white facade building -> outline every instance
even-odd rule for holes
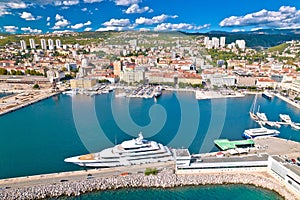
[[[41,49],[46,50],[47,49],[46,40],[45,39],[41,39]]]
[[[20,42],[21,48],[22,50],[26,50],[27,48],[25,40],[21,40]]]
[[[239,48],[242,50],[245,50],[246,45],[245,40],[236,40],[236,44],[238,47]]]
[[[58,39],[55,40],[56,44],[56,48],[59,49],[61,48],[61,41]]]
[[[52,39],[48,39],[48,46],[49,50],[53,50],[54,48],[54,43]]]
[[[31,49],[35,49],[36,47],[34,39],[30,38],[32,39],[29,39],[30,47]]]
[[[226,37],[220,37],[220,47],[223,48],[226,46]]]

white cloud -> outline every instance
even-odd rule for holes
[[[64,19],[64,17],[58,14],[56,14],[55,19],[56,21]]]
[[[147,32],[151,30],[148,28],[140,28],[139,31],[143,32]]]
[[[288,28],[299,27],[300,25],[300,11],[295,8],[296,7],[285,6],[281,6],[278,11],[269,11],[265,9],[262,10],[257,12],[248,14],[244,16],[233,16],[226,18],[219,23],[220,26],[225,27],[234,27],[253,26],[262,27],[283,28]]]
[[[25,32],[35,33],[40,34],[38,33],[42,33],[42,31],[38,29],[33,29],[30,27],[22,27],[21,30]]]
[[[20,2],[14,1],[16,2],[9,2],[5,5],[8,5],[6,6],[12,9],[22,9],[27,8],[27,6],[24,2]]]
[[[84,26],[88,26],[92,24],[91,21],[86,21],[88,22],[84,23]]]
[[[71,25],[71,28],[74,29],[79,29],[83,27],[84,26],[83,23],[78,23],[80,24]]]
[[[230,32],[244,32],[246,30],[244,29],[234,29]]]
[[[115,18],[112,19],[109,21],[103,23],[104,26],[111,27],[125,27],[130,25],[130,20],[128,19],[113,19]]]
[[[30,21],[35,20],[35,17],[30,13],[28,12],[24,12],[21,14],[20,15],[21,18],[27,20],[25,21]]]
[[[115,4],[117,5],[124,6],[128,6],[133,4],[137,4],[141,2],[141,0],[114,0]]]
[[[63,18],[57,21],[56,22],[54,26],[54,27],[51,28],[53,29],[60,29],[65,27],[71,23],[67,20]]]
[[[12,14],[12,13],[8,11],[6,6],[5,6],[3,2],[1,5],[0,3],[0,17],[4,15]]]
[[[53,31],[53,33],[67,33],[72,32],[74,31],[68,30],[61,30],[59,31]]]
[[[168,23],[164,23],[157,25],[154,29],[154,31],[176,31],[183,30],[181,31],[190,30],[198,30],[202,29],[207,28],[211,25],[207,24],[206,24],[202,26],[196,26],[191,24],[185,23],[174,24]]]
[[[95,31],[122,31],[129,30],[129,28],[127,27],[107,27],[103,28],[100,28]]]
[[[51,18],[49,17],[47,17],[46,21],[50,21]]]
[[[102,0],[83,0],[84,3],[98,3],[104,1]]]
[[[11,33],[15,33],[18,28],[19,27],[13,26],[5,26],[3,27],[5,31],[6,32]]]
[[[50,26],[50,22],[49,22],[45,25]]]
[[[149,18],[141,17],[135,20],[135,23],[140,25],[143,24],[149,25],[161,23],[165,21],[166,19],[171,18],[176,18],[179,16],[175,15],[173,16],[162,14],[162,15],[151,17],[153,18]]]
[[[89,27],[88,27],[83,30],[85,31],[91,31],[93,29]]]
[[[54,1],[54,5],[57,6],[70,6],[79,4],[79,0],[66,0],[64,1]]]
[[[91,25],[91,23],[92,22],[88,21],[85,23],[80,23],[73,25],[70,26],[71,29],[81,29],[82,27]]]
[[[127,8],[128,9],[123,11],[127,14],[143,13],[146,12],[153,12],[153,10],[148,7],[148,6],[140,8],[138,4],[132,4],[131,6]]]
[[[79,4],[79,0],[69,0],[67,1],[63,1],[63,5],[68,6],[76,5]]]
[[[81,10],[84,12],[88,11],[87,10],[87,8],[82,8]]]

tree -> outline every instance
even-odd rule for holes
[[[40,89],[40,88],[38,84],[35,84],[33,87],[33,89]]]

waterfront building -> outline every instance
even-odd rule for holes
[[[52,39],[48,39],[48,46],[49,50],[54,50],[54,43]]]
[[[47,50],[46,40],[44,39],[39,40],[41,41],[41,49],[46,50]]]
[[[97,84],[97,80],[95,79],[85,79],[79,78],[81,79],[72,79],[70,80],[70,84],[72,89],[86,89],[91,88]]]
[[[30,38],[32,39],[29,39],[30,47],[31,49],[35,49],[36,47],[34,39]]]
[[[122,70],[121,66],[121,62],[119,61],[114,61],[113,64],[114,75],[119,76],[120,76],[121,70]]]
[[[212,85],[220,87],[225,85],[228,86],[234,86],[236,83],[236,77],[234,76],[229,76],[217,74],[213,75],[212,76],[210,79],[211,85]]]
[[[27,46],[25,40],[21,40],[20,43],[21,46],[21,50],[26,50],[27,48]]]
[[[48,70],[47,73],[47,78],[49,79],[51,83],[53,82],[57,82],[61,80],[61,79],[65,77],[65,73],[63,71],[54,69],[50,69],[52,70]]]
[[[144,82],[145,78],[145,71],[139,70],[125,70],[120,72],[120,80],[122,80],[128,83],[140,82]]]
[[[260,77],[262,78],[257,78],[256,81],[256,86],[260,88],[266,88],[271,87],[275,88],[277,84],[276,83],[275,81],[269,78],[265,77]]]
[[[60,39],[56,39],[55,41],[56,45],[56,48],[59,49],[61,48],[61,43]]]
[[[294,97],[300,96],[300,80],[294,80],[288,89],[288,92],[289,96]]]
[[[268,159],[268,169],[273,172],[277,175],[284,181],[285,185],[294,190],[295,192],[300,193],[300,176],[299,167],[293,164],[289,163],[288,163],[280,157],[278,156],[269,156]]]

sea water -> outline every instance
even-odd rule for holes
[[[126,199],[137,200],[143,199],[152,200],[168,200],[170,199],[175,200],[188,199],[192,200],[193,199],[197,200],[201,199],[206,200],[230,200],[234,199],[241,200],[276,200],[283,199],[274,192],[252,186],[246,185],[213,185],[208,186],[200,186],[184,187],[180,187],[169,189],[143,188],[137,188],[125,189],[102,191],[92,193],[84,194],[79,197],[63,197],[58,199],[90,200],[93,199],[118,200],[128,200]]]
[[[248,95],[242,98],[233,98],[196,101],[193,93],[179,92],[165,92],[158,100],[122,97],[116,98],[114,93],[100,95],[92,97],[84,95],[79,95],[72,97],[61,95],[53,97],[0,117],[1,136],[0,145],[0,178],[5,178],[83,169],[73,164],[64,162],[64,158],[101,150],[114,145],[133,138],[141,131],[146,139],[154,140],[173,148],[187,148],[193,153],[219,151],[214,145],[213,140],[220,138],[226,138],[230,140],[243,139],[242,134],[245,129],[259,127],[249,116],[249,111],[254,99],[254,95]],[[279,121],[279,113],[290,114],[293,121],[300,122],[300,110],[293,107],[276,97],[271,101],[259,96],[257,103],[260,107],[260,112],[265,112],[270,120]],[[300,141],[300,132],[288,126],[281,126],[280,131],[280,137],[291,140]]]

